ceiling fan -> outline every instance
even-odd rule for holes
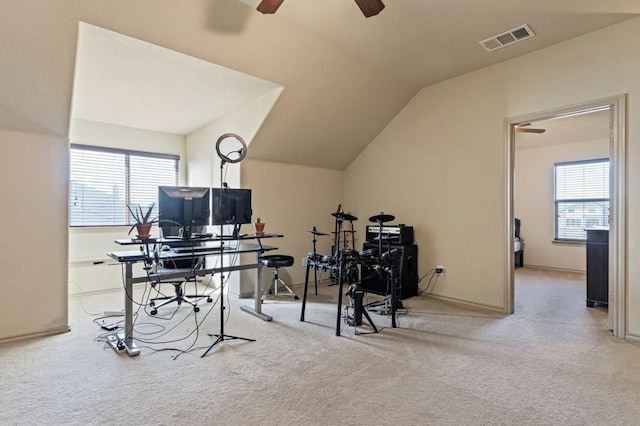
[[[543,133],[547,130],[546,129],[538,128],[530,128],[531,123],[523,123],[515,126],[515,132],[528,133],[535,133],[539,134]]]
[[[380,0],[354,0],[366,18],[376,15],[382,11],[385,7],[384,3]],[[260,4],[256,7],[258,11],[264,14],[271,14],[275,13],[280,6],[284,0],[261,0]]]

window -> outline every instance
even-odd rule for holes
[[[580,227],[582,223],[583,222],[579,219],[573,218],[567,218],[566,221],[566,226],[569,227]]]
[[[584,241],[586,237],[585,227],[597,227],[608,226],[609,202],[609,159],[598,159],[593,160],[559,163],[554,164],[555,208],[555,240]]]
[[[178,173],[179,157],[174,155],[157,154],[72,144],[70,152],[69,226],[119,226],[131,224],[127,204],[135,205],[140,204],[143,208],[157,202],[159,185],[178,185],[179,174]]]

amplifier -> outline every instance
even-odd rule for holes
[[[417,295],[419,290],[418,285],[418,247],[414,244],[399,247],[396,249],[400,250],[398,275],[400,288],[398,294],[398,298],[403,300]],[[391,293],[386,279],[386,275],[382,276],[369,264],[363,263],[361,267],[361,285],[366,291],[382,295],[387,295]],[[363,243],[363,250],[378,248],[376,243]]]
[[[381,231],[378,225],[366,225],[366,235],[365,237],[367,242],[377,242],[380,232],[382,233],[383,238],[389,238],[389,243],[396,245],[410,245],[414,243],[414,231],[413,226],[405,226],[404,224],[397,225],[383,225]]]

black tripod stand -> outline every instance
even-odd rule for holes
[[[217,208],[222,212],[224,195],[227,186],[223,182],[223,172],[224,166],[228,163],[233,163],[241,161],[244,157],[246,153],[246,144],[238,135],[230,134],[224,134],[217,140],[216,149],[218,156],[221,158],[220,175],[221,194]],[[224,334],[224,324],[225,320],[224,315],[225,308],[224,303],[224,283],[225,279],[224,272],[224,224],[220,224],[220,242],[221,246],[220,265],[221,274],[220,283],[220,330],[219,334],[209,334],[209,336],[214,336],[217,338],[202,355],[201,357],[206,356],[209,351],[216,345],[226,340],[242,340],[252,342],[256,341],[253,339],[228,335]],[[230,160],[228,156],[221,154],[220,149],[220,145],[223,140],[231,136],[239,140],[244,147],[238,151],[233,151],[239,154],[239,159]],[[234,234],[238,225],[234,222]],[[229,217],[228,212],[222,217]],[[225,204],[229,207],[229,202]]]

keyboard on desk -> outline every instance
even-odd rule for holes
[[[233,251],[234,249],[230,247],[224,246],[226,247],[218,246],[198,246],[194,247],[174,247],[170,250],[175,253],[182,254],[197,253],[210,252],[212,253],[224,251]]]

